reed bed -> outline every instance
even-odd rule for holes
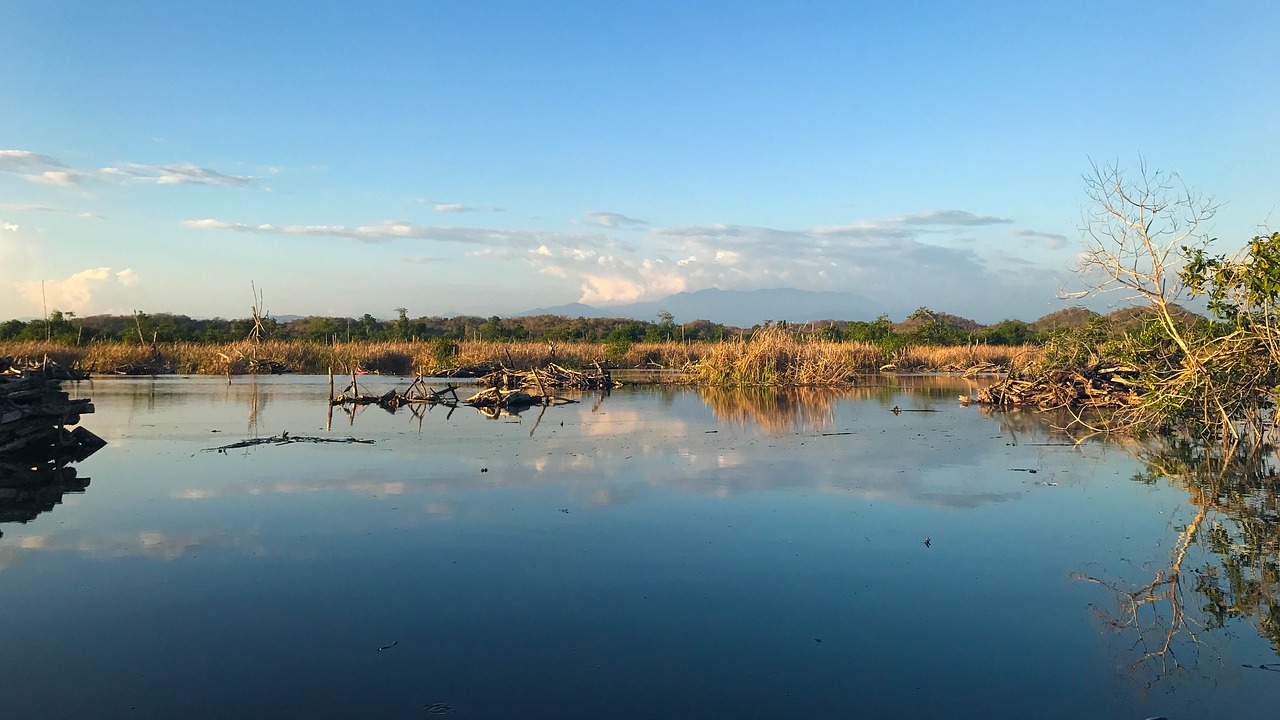
[[[268,340],[257,343],[246,341],[224,344],[180,343],[91,343],[78,347],[38,341],[0,341],[0,356],[37,360],[47,357],[66,366],[76,365],[97,374],[112,374],[119,366],[151,364],[158,359],[179,374],[241,374],[252,360],[276,362],[297,373],[347,373],[358,370],[391,375],[437,374],[459,367],[504,366],[513,370],[525,370],[553,363],[571,368],[591,368],[597,363],[614,367],[684,370],[689,380],[702,385],[733,386],[832,386],[850,383],[858,375],[887,368],[901,372],[961,372],[977,367],[995,371],[1020,367],[1040,357],[1040,349],[1033,346],[914,346],[899,349],[891,355],[875,344],[834,342],[796,336],[778,328],[767,328],[749,337],[716,343],[637,343],[622,347],[601,343],[531,341],[515,342],[453,341],[449,340],[325,343]]]
[[[976,368],[994,371],[1005,371],[1016,368],[1022,368],[1038,362],[1042,355],[1042,347],[1034,345],[998,346],[976,344],[963,346],[905,346],[884,361],[887,368],[899,372],[967,372]]]
[[[762,329],[746,338],[714,344],[692,368],[697,383],[715,386],[826,386],[846,384],[868,369],[873,369],[884,355],[877,347],[855,343],[840,343],[796,336],[776,327]]]

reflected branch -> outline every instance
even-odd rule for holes
[[[1277,499],[1276,459],[1270,445],[1209,446],[1178,437],[1130,441],[1130,448],[1146,467],[1133,480],[1146,484],[1168,481],[1186,492],[1196,513],[1179,531],[1168,561],[1146,582],[1078,574],[1076,579],[1098,584],[1114,592],[1118,610],[1102,619],[1114,631],[1134,634],[1139,656],[1129,667],[1134,674],[1147,669],[1156,672],[1152,682],[1198,659],[1205,632],[1226,629],[1234,620],[1248,620],[1280,657],[1280,516],[1276,515]],[[1188,605],[1188,597],[1199,597],[1203,602]]]

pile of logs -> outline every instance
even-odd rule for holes
[[[590,388],[593,382],[598,387],[616,387],[606,370],[599,375],[590,375],[568,370],[552,364],[553,372],[531,370],[526,373],[504,370],[489,375],[483,380],[487,387],[464,399],[457,395],[458,387],[451,385],[442,390],[429,387],[420,376],[403,392],[393,389],[381,394],[368,394],[361,391],[354,379],[341,393],[331,396],[330,405],[375,405],[393,411],[400,407],[414,405],[442,405],[451,409],[463,405],[481,409],[497,409],[517,411],[533,406],[552,406],[578,402],[551,394],[547,388],[572,387]]]
[[[60,381],[31,371],[14,363],[11,358],[0,358],[0,460],[16,461],[29,467],[44,465],[59,465],[82,459],[106,444],[86,428],[66,429],[79,422],[81,416],[95,411],[89,399],[71,400],[66,392],[60,390]]]
[[[544,368],[525,371],[515,371],[502,367],[480,378],[482,384],[491,388],[499,388],[504,390],[537,389],[544,396],[547,388],[565,388],[583,390],[610,390],[621,384],[614,380],[608,370],[603,369],[597,362],[595,372],[582,372],[565,368],[555,363],[550,363]]]
[[[135,376],[173,374],[177,371],[172,363],[166,361],[159,352],[156,346],[152,345],[149,355],[146,360],[136,363],[127,363],[119,365],[113,370],[116,375]]]
[[[89,379],[90,373],[75,364],[69,367],[60,364],[47,357],[40,361],[26,360],[16,360],[12,358],[0,358],[0,373],[13,374],[24,372],[34,375],[39,375],[52,380],[77,381]]]
[[[0,358],[0,522],[26,523],[60,503],[64,494],[85,492],[90,478],[79,476],[69,464],[82,460],[105,445],[105,441],[83,427],[67,428],[79,422],[81,416],[95,411],[89,399],[70,400],[69,394],[60,390],[60,383],[65,379],[81,379],[88,376],[76,368],[65,368],[47,360],[41,363],[19,363],[10,358]]]
[[[534,395],[521,390],[505,390],[495,387],[490,387],[476,393],[461,403],[476,408],[495,408],[516,411],[533,406],[552,406],[564,404],[576,403],[578,401],[549,395]]]
[[[353,376],[352,382],[337,395],[331,395],[330,401],[331,405],[377,405],[391,411],[406,405],[433,405],[440,404],[450,407],[455,407],[461,402],[457,395],[457,387],[449,385],[443,390],[437,390],[429,386],[419,377],[403,392],[393,389],[381,394],[369,394],[361,391]]]
[[[1033,377],[1024,377],[1011,374],[999,382],[980,391],[976,399],[979,403],[1001,406],[1034,406],[1042,410],[1061,409],[1096,409],[1126,407],[1139,403],[1141,395],[1137,380],[1138,372],[1133,368],[1101,363],[1086,368],[1050,370]]]
[[[292,368],[282,362],[266,359],[253,358],[247,361],[245,367],[245,372],[249,374],[288,374],[293,372]]]

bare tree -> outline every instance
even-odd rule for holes
[[[1185,352],[1190,350],[1185,334],[1170,308],[1183,294],[1185,289],[1179,276],[1187,249],[1202,248],[1210,241],[1201,227],[1216,214],[1218,206],[1215,201],[1188,188],[1176,174],[1151,169],[1141,160],[1137,179],[1130,179],[1118,165],[1092,165],[1092,172],[1083,178],[1091,203],[1086,210],[1084,230],[1086,248],[1080,259],[1078,270],[1095,294],[1119,292],[1125,295],[1122,301],[1149,305],[1168,336]]]

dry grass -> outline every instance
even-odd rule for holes
[[[892,369],[899,372],[964,372],[976,367],[990,366],[1000,369],[1024,367],[1038,360],[1042,353],[1041,347],[1033,345],[1003,346],[979,345],[961,346],[908,346],[901,349],[887,362],[893,365]]]
[[[773,327],[760,330],[748,338],[709,345],[709,350],[693,367],[697,382],[717,386],[805,386],[836,385],[846,383],[859,373],[875,368],[884,355],[877,347],[854,343],[842,343],[798,338],[782,329]]]
[[[568,367],[588,367],[607,359],[616,367],[686,369],[697,384],[725,386],[830,386],[848,383],[853,377],[891,365],[900,372],[961,371],[987,363],[1004,369],[1039,354],[1038,347],[904,347],[892,357],[875,345],[799,338],[778,328],[767,328],[748,338],[715,343],[640,343],[616,348],[603,343],[526,341],[522,342],[434,341],[359,342],[328,344],[299,341],[265,341],[255,346],[247,341],[225,344],[161,343],[155,349],[161,359],[182,374],[243,373],[250,358],[279,362],[299,373],[348,373],[355,367],[381,374],[435,374],[453,367],[498,364],[523,370],[553,362]],[[78,365],[97,374],[109,374],[121,365],[145,363],[154,359],[150,345],[123,343],[93,343],[77,347],[39,341],[0,342],[0,355],[39,360],[46,356],[64,365]]]

